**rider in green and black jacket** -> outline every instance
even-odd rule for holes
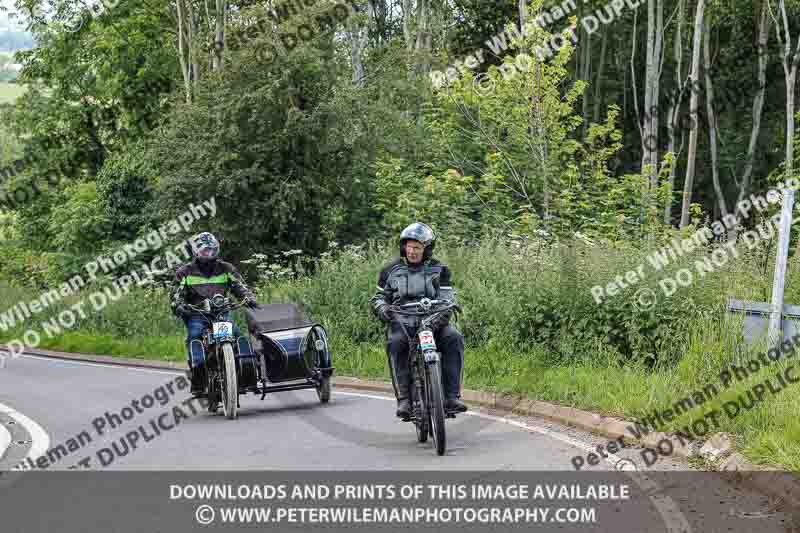
[[[192,340],[200,340],[208,324],[208,320],[198,313],[191,310],[186,304],[197,306],[204,300],[219,294],[225,295],[229,289],[236,296],[245,300],[245,304],[252,308],[257,306],[255,295],[250,291],[234,266],[219,259],[220,246],[218,240],[211,233],[205,232],[197,236],[191,243],[193,258],[191,262],[182,266],[176,271],[175,286],[172,297],[171,306],[174,314],[184,320],[187,330],[187,353],[193,392],[201,391],[204,384],[205,357],[202,351],[192,349]],[[239,328],[234,324],[234,336],[239,337],[240,333]],[[229,315],[226,319],[233,322]]]

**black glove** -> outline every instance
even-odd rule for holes
[[[434,332],[440,329],[449,325],[450,319],[452,314],[451,310],[446,312],[440,313],[434,317],[429,323],[429,327]]]
[[[392,313],[387,304],[383,304],[377,308],[376,313],[379,319],[383,322],[387,323],[392,320]]]
[[[259,305],[254,297],[246,297],[244,301],[244,305],[251,309],[255,309],[259,307]]]
[[[181,318],[185,318],[191,315],[192,311],[185,305],[181,304],[176,307],[175,312],[176,315]]]

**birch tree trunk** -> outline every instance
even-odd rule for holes
[[[706,90],[706,108],[709,125],[709,143],[711,155],[712,179],[714,189],[720,211],[723,217],[727,215],[728,211],[723,189],[722,189],[719,178],[717,134],[717,127],[714,106],[714,93],[713,82],[710,74],[711,70],[710,35],[711,29],[709,16],[705,24],[703,52],[704,60],[704,74]]]
[[[658,110],[662,47],[663,39],[663,0],[648,0],[648,13],[646,63],[644,115],[644,122],[642,142],[642,160],[641,164],[643,172],[647,172],[651,188],[657,187],[658,142],[659,124],[659,110]]]
[[[669,109],[667,114],[668,120],[668,151],[672,153],[674,158],[668,178],[669,198],[666,203],[664,213],[664,223],[669,224],[671,220],[672,202],[672,193],[674,189],[675,173],[678,151],[676,151],[676,135],[677,119],[680,112],[683,92],[682,88],[683,84],[682,65],[683,40],[682,33],[684,18],[684,0],[678,0],[679,4],[678,8],[679,10],[676,30],[673,44],[676,67],[675,76],[675,89],[681,88],[678,92],[677,96],[672,95]]]
[[[689,222],[689,210],[691,202],[695,169],[697,145],[698,127],[694,127],[690,130],[687,163],[687,167],[682,200],[680,227],[685,227]],[[698,0],[696,10],[694,29],[691,73],[690,78],[691,87],[697,87],[699,82],[699,68],[702,32],[703,32],[704,9],[705,5],[704,0]],[[692,90],[690,100],[690,114],[693,124],[699,124],[697,115],[698,105],[698,95],[696,90]]]
[[[192,99],[192,83],[193,79],[191,69],[192,68],[188,50],[191,46],[189,39],[189,28],[190,24],[184,4],[183,0],[176,0],[177,18],[178,30],[177,34],[178,42],[178,52],[182,75],[184,82],[185,98],[187,103],[191,103]]]
[[[793,175],[795,114],[795,94],[798,65],[800,65],[800,33],[798,34],[796,49],[792,58],[792,42],[785,4],[785,0],[779,0],[778,8],[782,23],[777,23],[777,36],[779,43],[784,49],[782,64],[785,76],[786,92],[786,155],[785,170],[786,180]],[[781,37],[781,28],[784,32]]]
[[[215,18],[216,26],[214,36],[212,71],[222,70],[223,64],[223,55],[225,47],[225,30],[226,22],[227,0],[216,0],[216,7]]]
[[[644,121],[642,131],[642,158],[641,163],[642,173],[652,172],[652,168],[649,172],[647,166],[652,164],[652,129],[652,117],[655,106],[652,101],[652,93],[650,89],[654,65],[654,57],[653,53],[655,45],[655,4],[656,0],[648,0],[645,60],[644,101]],[[648,174],[651,180],[651,174]]]
[[[427,73],[430,69],[430,60],[429,55],[432,45],[432,15],[431,0],[403,0],[403,31],[407,51],[413,58],[410,76],[414,77],[421,73]]]
[[[353,72],[352,81],[354,85],[362,85],[365,78],[365,70],[363,62],[363,53],[368,43],[370,21],[375,20],[375,5],[371,2],[367,4],[368,14],[365,25],[360,27],[357,21],[352,18],[348,30],[347,34],[350,41],[351,57],[351,61]]]
[[[755,153],[760,132],[766,85],[766,71],[768,63],[767,47],[770,27],[770,18],[768,17],[769,7],[768,1],[763,1],[759,24],[758,39],[758,76],[759,87],[753,99],[752,111],[753,121],[746,159],[737,199],[737,206],[748,193],[754,163]]]

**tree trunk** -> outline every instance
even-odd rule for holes
[[[663,0],[648,0],[648,16],[646,62],[645,97],[644,115],[645,119],[642,142],[642,171],[648,174],[651,189],[657,187],[657,179],[659,123],[659,94],[663,33]]]
[[[697,145],[698,127],[693,127],[690,131],[686,175],[683,192],[680,225],[681,229],[689,224],[689,210],[691,202],[695,169]],[[704,9],[705,5],[704,0],[698,0],[696,10],[694,29],[691,73],[690,78],[691,87],[697,87],[699,82],[699,68],[702,32],[703,32]],[[690,114],[693,124],[697,125],[698,95],[696,90],[692,90],[690,100]]]
[[[223,64],[223,56],[225,45],[225,28],[226,22],[227,0],[216,0],[216,9],[215,16],[216,26],[214,36],[213,58],[212,69],[214,71],[222,70]]]
[[[713,185],[720,211],[723,217],[727,215],[728,211],[723,189],[722,189],[719,178],[717,134],[717,127],[714,106],[714,92],[713,83],[710,73],[712,69],[711,63],[710,40],[710,35],[711,31],[710,20],[706,19],[703,50],[704,62],[704,74],[706,89],[706,109],[709,125],[709,143],[711,155],[712,179]]]
[[[671,221],[672,201],[672,194],[674,189],[675,173],[677,162],[678,153],[676,150],[676,136],[677,118],[680,112],[683,92],[681,89],[676,96],[672,95],[669,109],[667,114],[668,120],[668,130],[669,140],[668,151],[673,154],[673,163],[671,167],[668,179],[669,197],[665,205],[664,216],[664,223],[668,225]],[[675,87],[676,89],[683,86],[682,66],[682,53],[683,43],[682,32],[684,17],[684,0],[679,0],[679,10],[676,31],[674,41],[674,52],[676,65],[675,78],[676,83]]]
[[[648,0],[645,61],[646,66],[645,70],[644,95],[644,121],[642,131],[642,154],[641,167],[643,175],[646,174],[651,181],[654,170],[652,166],[648,171],[648,165],[653,165],[652,156],[653,137],[652,126],[652,121],[653,115],[657,113],[656,104],[652,102],[652,93],[651,86],[654,77],[655,59],[654,53],[655,43],[655,4],[656,0]]]
[[[184,82],[185,97],[187,103],[191,103],[192,99],[192,79],[191,66],[188,49],[192,46],[188,39],[188,28],[190,24],[187,18],[187,13],[182,0],[176,0],[178,30],[177,34],[178,40],[178,52],[182,75]]]
[[[375,11],[373,3],[369,3],[367,7],[369,15],[365,27],[359,27],[356,21],[349,22],[351,26],[347,33],[350,40],[351,56],[351,60],[353,71],[352,81],[354,85],[362,85],[365,78],[365,70],[363,62],[363,52],[367,45],[369,36],[369,29],[370,21],[374,20],[375,16]]]
[[[737,205],[742,201],[749,191],[757,144],[760,133],[762,116],[766,85],[766,71],[768,63],[767,47],[770,27],[769,9],[768,0],[764,0],[759,24],[758,41],[758,76],[759,87],[754,97],[752,109],[753,122],[744,169],[737,198]]]
[[[588,128],[590,103],[589,101],[590,89],[591,55],[591,35],[587,31],[585,40],[581,44],[582,51],[581,55],[583,56],[582,63],[582,70],[580,74],[580,79],[584,80],[587,84],[583,94],[582,101],[583,135],[584,140],[587,134]]]
[[[608,31],[604,31],[601,38],[601,46],[600,57],[594,90],[594,98],[593,123],[600,123],[600,110],[602,98],[602,92],[604,69],[607,51]]]
[[[416,0],[416,11],[414,7],[414,0],[403,0],[403,30],[406,49],[413,58],[410,75],[412,79],[418,75],[427,73],[430,69],[430,59],[429,55],[432,45],[432,26],[431,0]]]

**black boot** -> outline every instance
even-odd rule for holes
[[[206,383],[206,376],[205,365],[201,364],[190,370],[191,378],[191,394],[196,397],[202,395],[203,395]]]
[[[452,398],[445,401],[445,408],[447,411],[460,412],[464,412],[468,410],[468,407],[460,399],[456,398]]]
[[[396,413],[396,416],[403,419],[408,419],[411,415],[411,406],[409,398],[398,399],[398,405]]]

